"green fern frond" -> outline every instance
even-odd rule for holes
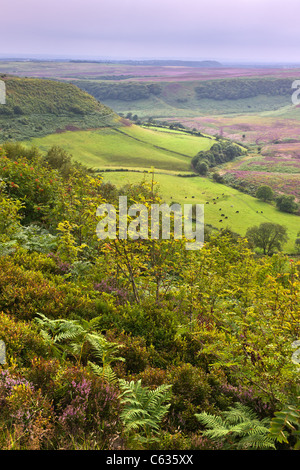
[[[118,380],[118,378],[116,374],[112,369],[112,368],[108,366],[104,368],[104,367],[99,366],[99,365],[89,361],[88,364],[93,373],[98,376],[104,379],[107,383],[112,384],[117,384]]]
[[[220,427],[224,427],[223,424],[223,420],[220,416],[214,415],[209,414],[205,412],[203,412],[199,414],[195,414],[196,418],[204,425],[212,429],[218,428]],[[228,429],[227,426],[226,429]]]
[[[201,434],[214,440],[221,440],[232,448],[238,448],[243,449],[247,448],[254,449],[258,449],[275,448],[274,439],[270,434],[267,419],[259,420],[254,412],[249,408],[240,403],[236,403],[234,406],[223,412],[221,416],[212,415],[205,412],[195,415],[200,422],[208,428]]]
[[[237,449],[244,449],[242,450],[253,449],[257,450],[264,449],[269,449],[273,448],[275,450],[276,448],[274,443],[274,439],[265,435],[256,434],[254,435],[250,435],[241,439],[237,444]]]
[[[293,447],[296,451],[300,449],[300,406],[292,405],[288,405],[280,411],[275,412],[274,416],[271,421],[270,430],[270,435],[280,443],[284,443],[289,444],[289,439],[291,438],[295,440]]]
[[[62,357],[67,357],[69,353],[80,362],[82,359],[83,350],[88,351],[88,354],[99,361],[105,369],[113,362],[118,361],[124,361],[125,359],[119,356],[119,351],[121,345],[107,341],[105,337],[96,331],[94,331],[94,322],[85,320],[71,320],[59,319],[53,320],[48,318],[42,314],[38,314],[36,321],[40,328],[41,333],[47,343],[53,345],[55,344],[61,352]],[[106,374],[110,373],[110,381],[114,378],[107,368]]]
[[[170,406],[167,402],[171,396],[170,386],[166,385],[158,386],[155,390],[151,390],[147,387],[143,387],[140,380],[136,382],[132,381],[128,382],[123,379],[119,380],[119,385],[122,392],[119,397],[123,406],[123,410],[120,416],[125,427],[125,431],[129,433],[133,431],[138,431],[138,439],[141,443],[143,438],[150,439],[158,430],[159,432],[161,422],[167,413]]]

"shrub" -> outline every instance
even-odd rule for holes
[[[34,326],[22,321],[18,321],[2,312],[0,312],[0,337],[2,341],[4,341],[6,348],[6,360],[8,365],[17,365],[23,367],[29,367],[32,359],[36,356],[46,357],[49,353],[49,349],[45,344],[42,338],[38,333]]]
[[[119,419],[120,405],[118,398],[118,392],[115,386],[108,384],[100,378],[93,375],[82,368],[74,367],[70,367],[60,373],[56,380],[56,386],[54,402],[57,413],[59,427],[57,437],[61,445],[67,448],[73,445],[74,439],[78,441],[89,436],[95,440],[98,448],[109,449],[111,441],[120,431],[120,423]]]
[[[198,429],[198,424],[194,414],[198,411],[210,407],[209,403],[211,398],[211,388],[207,381],[206,375],[204,371],[189,364],[182,364],[184,365],[171,368],[168,374],[168,383],[172,383],[173,398],[171,403],[169,423],[170,423],[171,429],[182,428],[189,432],[194,432]]]
[[[139,373],[143,371],[149,364],[150,356],[151,351],[146,348],[146,342],[144,338],[137,337],[133,337],[129,334],[122,333],[118,335],[116,332],[108,331],[106,334],[106,338],[110,341],[114,341],[120,343],[122,347],[121,347],[119,355],[125,359],[125,365],[127,373]]]
[[[1,421],[5,423],[6,428],[1,437],[6,443],[7,448],[37,450],[47,448],[53,436],[54,427],[53,418],[53,410],[51,402],[43,396],[40,390],[35,390],[32,384],[21,378],[10,373],[7,369],[0,375],[0,392],[2,404],[1,408],[0,417]]]

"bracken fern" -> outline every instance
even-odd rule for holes
[[[269,432],[270,421],[266,419],[259,420],[254,412],[248,407],[237,402],[234,406],[230,407],[228,411],[223,412],[221,416],[212,415],[205,412],[195,415],[198,420],[209,429],[203,431],[202,435],[214,440],[222,441],[225,447],[232,449],[275,449],[274,439]]]
[[[171,386],[163,384],[154,390],[141,386],[141,380],[128,382],[124,380],[119,380],[120,389],[124,392],[120,396],[120,400],[124,407],[121,415],[121,419],[125,427],[125,431],[130,435],[134,432],[134,439],[137,444],[143,446],[156,440],[155,434],[159,431],[161,422],[167,413],[170,406],[168,402],[171,398]]]

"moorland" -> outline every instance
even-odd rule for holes
[[[134,449],[195,450],[299,450],[299,273],[299,128],[300,108],[291,102],[291,86],[300,70],[277,67],[225,67],[221,64],[102,63],[79,61],[0,61],[0,79],[5,82],[8,102],[0,107],[0,389],[0,449],[130,450]],[[120,195],[127,195],[129,205],[139,201],[148,207],[154,203],[204,204],[205,212],[205,244],[200,251],[185,251],[184,240],[98,239],[96,209],[104,201],[116,205]]]

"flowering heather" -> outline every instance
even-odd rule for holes
[[[81,380],[74,380],[69,384],[68,388],[58,406],[58,422],[64,432],[74,437],[82,437],[88,435],[93,430],[95,436],[102,441],[107,441],[114,432],[118,421],[119,407],[118,394],[114,387],[97,379],[88,379],[83,377]]]
[[[46,256],[52,259],[56,262],[57,269],[57,273],[62,275],[70,273],[71,269],[71,264],[67,262],[62,261],[56,254],[51,252]]]
[[[263,403],[260,399],[256,397],[254,391],[250,386],[246,389],[240,386],[234,386],[228,383],[220,385],[221,392],[228,396],[231,396],[241,403],[252,408],[257,413],[262,416],[271,415],[273,410],[271,406],[267,403]]]
[[[89,382],[84,378],[82,382],[77,384],[75,381],[72,381],[72,388],[71,395],[74,397],[69,405],[67,405],[62,414],[59,418],[59,421],[63,427],[68,429],[72,434],[76,434],[79,430],[83,428],[85,424],[89,397],[91,389],[91,382]]]
[[[107,280],[103,280],[99,283],[94,284],[94,289],[99,292],[103,292],[108,293],[113,295],[116,299],[117,304],[123,304],[127,302],[128,298],[128,292],[124,289],[118,287],[115,279],[111,279]]]
[[[225,177],[230,177],[235,179],[237,184],[242,181],[244,182],[244,186],[252,186],[257,188],[261,185],[266,185],[270,186],[273,190],[275,194],[282,194],[293,195],[298,200],[300,199],[300,195],[299,174],[279,173],[264,171],[256,171],[236,170],[232,169],[227,171]]]
[[[5,396],[3,397],[10,396],[16,386],[23,385],[30,387],[31,389],[32,387],[26,379],[17,376],[11,375],[10,371],[6,370],[2,370],[0,374],[0,395]]]

